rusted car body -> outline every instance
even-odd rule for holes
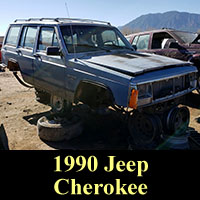
[[[196,33],[193,33],[184,31],[180,31],[172,29],[168,29],[162,28],[164,29],[141,32],[140,32],[126,36],[126,37],[133,47],[139,51],[143,52],[156,54],[178,59],[185,61],[190,61],[194,63],[197,67],[199,71],[199,77],[200,75],[200,35]],[[200,94],[200,78],[198,78],[198,88],[197,90]]]
[[[156,30],[141,32],[133,34],[126,36],[126,37],[129,41],[138,51],[152,53],[156,54],[170,57],[186,61],[190,61],[194,63],[199,69],[200,67],[200,35],[196,33],[175,30],[173,29],[159,29],[161,30]]]

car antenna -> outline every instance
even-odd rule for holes
[[[70,25],[70,29],[72,41],[74,54],[74,60],[77,61],[76,54],[76,50],[73,36],[73,30],[71,22]],[[65,6],[68,17],[70,20],[70,16],[68,7],[67,2],[65,2]]]

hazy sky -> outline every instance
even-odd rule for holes
[[[0,5],[0,35],[4,34],[9,24],[18,18],[48,17],[68,17],[65,5],[66,1],[68,6],[70,17],[79,18],[86,18],[102,20],[111,22],[112,25],[118,26],[123,25],[138,17],[143,14],[164,12],[173,10],[182,11],[200,14],[200,0],[178,0],[180,1],[172,0],[109,0],[45,0],[1,0]]]

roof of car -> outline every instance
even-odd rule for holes
[[[99,24],[111,26],[110,22],[101,21],[97,20],[86,19],[70,18],[30,18],[28,19],[17,19],[13,22],[16,24],[28,24],[32,23],[37,24],[73,24],[75,23],[80,24],[84,23],[85,24]]]
[[[171,32],[177,31],[182,32],[186,32],[188,31],[183,31],[170,28],[161,28],[163,29],[158,29],[146,31],[143,31],[135,33],[130,34],[125,37],[128,37],[140,34],[144,34],[153,33],[166,31]]]

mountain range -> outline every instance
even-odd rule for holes
[[[164,28],[171,28],[185,31],[196,32],[200,29],[200,14],[188,13],[187,12],[169,11],[170,12],[161,13],[149,14],[143,15],[135,19],[128,23],[123,26],[119,27],[122,32],[135,32],[148,30]]]

